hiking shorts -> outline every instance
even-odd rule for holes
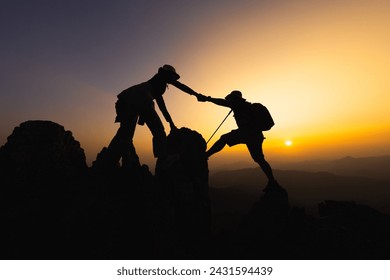
[[[246,144],[251,156],[256,162],[260,162],[264,161],[264,156],[262,146],[262,144],[265,138],[264,137],[262,131],[251,129],[236,129],[226,134],[221,136],[221,137],[230,147],[239,144]]]
[[[235,129],[228,133],[221,136],[221,138],[225,140],[229,147],[239,144],[247,144],[252,145],[254,144],[261,145],[265,139],[261,131],[256,131],[252,129]]]
[[[125,97],[119,97],[115,105],[116,112],[117,116],[116,117],[115,122],[120,122],[127,121],[134,118],[135,116],[139,116],[145,114],[147,114],[150,110],[154,110],[154,103],[152,99],[144,98],[142,99],[130,96]]]

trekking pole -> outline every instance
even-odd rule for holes
[[[219,129],[231,113],[233,110],[230,110],[230,111],[227,115],[223,120],[221,123],[214,132],[211,136],[206,143],[207,146],[208,143]]]

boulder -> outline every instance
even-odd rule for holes
[[[1,169],[5,174],[14,176],[14,178],[30,180],[44,177],[45,178],[70,178],[84,171],[87,166],[84,151],[80,146],[79,142],[75,140],[70,131],[65,131],[64,127],[56,123],[49,121],[35,120],[37,121],[26,121],[14,129],[13,133],[9,136],[6,144],[0,148],[0,163]]]

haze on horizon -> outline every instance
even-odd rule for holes
[[[222,98],[235,89],[241,90],[245,98],[253,102],[261,102],[269,108],[276,122],[275,127],[265,134],[264,151],[271,164],[275,161],[297,161],[307,159],[374,156],[390,154],[390,115],[388,111],[390,103],[390,57],[388,53],[390,46],[390,1],[374,0],[308,1],[304,0],[290,1],[101,1],[9,1],[0,5],[0,33],[3,39],[0,49],[0,145],[4,144],[14,127],[27,120],[42,119],[54,121],[71,131],[86,152],[88,163],[92,162],[102,147],[107,146],[119,126],[114,123],[116,95],[126,88],[147,80],[164,64],[172,64],[181,76],[180,81],[203,94]],[[199,132],[207,141],[229,110],[211,104],[199,103],[193,98],[171,86],[164,96],[169,112],[178,127],[188,127]],[[226,163],[252,162],[245,146],[226,148],[209,160],[211,167]],[[143,163],[153,164],[151,137],[148,128],[137,126],[134,143]],[[231,116],[208,145],[213,143],[221,134],[237,127]],[[164,122],[168,134],[170,127]],[[288,139],[292,145],[285,144]]]

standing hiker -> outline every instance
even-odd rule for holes
[[[268,162],[265,159],[262,148],[262,144],[265,138],[262,131],[265,130],[269,130],[273,125],[273,121],[266,108],[266,114],[263,109],[258,110],[258,107],[254,107],[255,104],[264,107],[258,103],[253,104],[248,102],[243,98],[240,91],[235,90],[228,95],[224,99],[208,97],[200,94],[196,94],[198,101],[203,102],[208,101],[220,106],[231,108],[233,112],[238,128],[226,134],[222,135],[206,153],[207,158],[220,151],[224,148],[226,144],[230,147],[239,144],[246,144],[252,158],[261,168],[268,179],[268,183],[265,191],[279,186],[274,177],[272,169]],[[264,119],[259,119],[259,116]],[[258,111],[263,111],[259,113]]]
[[[167,153],[166,140],[166,134],[162,123],[154,107],[154,100],[155,100],[166,121],[170,124],[171,131],[177,129],[166,107],[163,97],[168,85],[171,84],[183,91],[192,95],[197,94],[190,88],[177,81],[180,77],[173,66],[165,65],[158,69],[158,73],[154,75],[151,79],[145,82],[131,87],[121,92],[115,105],[117,115],[115,121],[120,123],[120,127],[108,147],[104,157],[105,163],[111,166],[117,165],[122,157],[122,167],[135,167],[140,165],[138,156],[133,143],[133,138],[137,122],[141,125],[146,124],[150,130],[153,136],[153,152],[155,157],[159,160],[166,163],[170,160]]]

